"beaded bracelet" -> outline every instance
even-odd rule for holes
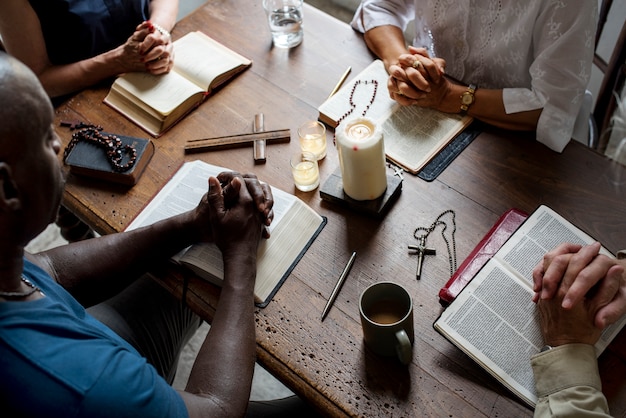
[[[157,23],[152,23],[152,26],[163,35],[165,35],[169,38],[171,39],[171,35],[169,31],[168,31]]]

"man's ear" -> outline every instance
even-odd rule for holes
[[[17,185],[13,179],[10,166],[4,162],[0,162],[0,211],[14,211],[21,208],[21,202]]]

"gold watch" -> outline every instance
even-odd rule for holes
[[[465,115],[470,107],[474,102],[475,98],[474,94],[477,88],[476,84],[470,84],[465,92],[460,96],[461,100],[461,104],[460,108],[461,110],[461,114]]]

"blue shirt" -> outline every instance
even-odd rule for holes
[[[124,44],[133,33],[137,25],[144,21],[149,19],[149,6],[150,0],[28,0],[39,19],[46,45],[47,53],[51,63],[58,65],[71,63],[95,56]]]
[[[44,291],[45,297],[38,300],[25,302],[10,301],[0,302],[0,410],[3,416],[88,417],[188,417],[187,410],[181,397],[132,346],[86,312],[84,308],[46,273],[25,259],[24,276]]]

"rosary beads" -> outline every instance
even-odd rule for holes
[[[356,103],[354,103],[354,97],[357,87],[362,84],[365,85],[371,84],[374,86],[373,90],[372,95],[361,116],[364,117],[369,109],[372,105],[375,99],[377,93],[378,85],[378,80],[371,80],[367,81],[361,80],[357,80],[353,86],[350,94],[349,99],[350,109],[343,115],[337,120],[337,126],[350,115],[352,114],[356,107]],[[335,138],[333,138],[333,142],[335,145]]]
[[[136,161],[137,157],[137,150],[131,145],[124,145],[120,139],[115,135],[111,134],[103,135],[101,133],[102,127],[94,125],[85,125],[79,130],[72,134],[72,138],[65,150],[63,160],[65,161],[71,151],[77,143],[82,141],[94,144],[105,150],[107,158],[115,172],[123,172],[132,168]],[[126,155],[128,159],[126,164],[122,164]]]
[[[413,235],[418,241],[418,245],[408,245],[409,250],[414,250],[418,256],[418,264],[416,274],[416,279],[419,280],[421,276],[421,272],[424,258],[425,255],[434,255],[436,250],[432,249],[426,248],[426,240],[431,233],[441,224],[443,227],[441,233],[443,239],[447,247],[450,270],[450,276],[452,276],[457,268],[456,249],[456,244],[455,235],[456,229],[455,212],[450,209],[441,213],[429,227],[423,227],[421,226],[416,228]],[[450,240],[449,241],[445,234],[449,224],[442,220],[447,214],[451,214],[452,231]]]

